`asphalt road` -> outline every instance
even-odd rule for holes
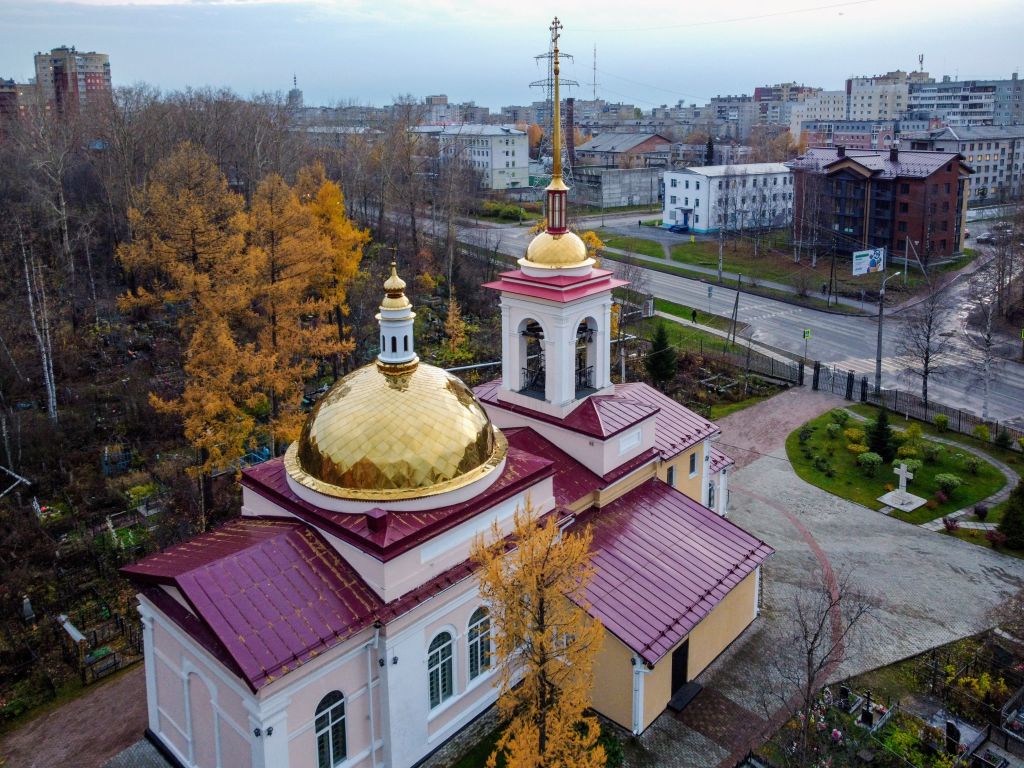
[[[877,343],[877,319],[833,314],[741,292],[737,317],[751,327],[746,333],[754,340],[802,355],[804,329],[811,329],[807,357],[873,378]],[[981,414],[982,402],[981,356],[971,335],[964,328],[971,304],[968,280],[962,279],[947,289],[955,309],[948,317],[943,331],[951,349],[940,372],[929,379],[930,399]],[[732,313],[737,291],[716,285],[709,300],[707,283],[643,268],[648,291],[661,298],[729,317]],[[1006,359],[995,368],[991,384],[989,417],[1024,427],[1024,367],[1018,362]],[[883,328],[882,385],[920,393],[920,380],[909,371],[913,359],[899,354],[897,341],[904,327],[907,310],[886,316]],[[474,227],[461,229],[460,239],[518,257],[524,254],[531,236],[527,227]],[[606,226],[635,224],[638,214],[604,218]],[[1020,353],[1020,346],[1007,345],[1006,354]],[[600,216],[588,220],[589,225],[600,224]]]

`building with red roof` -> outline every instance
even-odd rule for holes
[[[143,618],[149,734],[177,764],[193,767],[293,768],[405,768],[418,764],[496,702],[498,692],[490,613],[480,596],[470,552],[475,538],[511,530],[515,511],[529,504],[541,515],[555,514],[565,530],[590,526],[594,575],[584,607],[606,628],[591,695],[594,708],[636,734],[647,728],[689,681],[717,657],[757,616],[761,566],[773,550],[726,518],[730,459],[713,446],[718,427],[645,384],[611,382],[610,338],[612,290],[623,283],[594,265],[580,239],[565,226],[565,189],[557,159],[548,194],[548,224],[515,269],[486,286],[500,295],[503,330],[502,378],[472,391],[450,373],[420,362],[415,353],[412,306],[393,265],[380,306],[380,353],[376,361],[344,377],[320,400],[286,454],[243,472],[240,518],[122,569],[139,588],[139,609]]]

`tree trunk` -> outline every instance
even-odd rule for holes
[[[21,246],[30,322],[40,356],[44,383],[47,397],[47,411],[49,420],[55,425],[58,421],[55,382],[54,378],[51,339],[47,309],[40,271],[35,259],[31,259],[31,267],[29,254],[22,236]]]

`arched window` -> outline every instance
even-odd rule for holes
[[[393,336],[391,338],[391,352],[396,354],[397,350],[397,337]]]
[[[491,665],[490,650],[490,622],[488,610],[480,606],[471,616],[468,629],[469,676],[470,681],[489,669]]]
[[[452,696],[454,691],[453,668],[453,643],[451,634],[447,632],[442,632],[434,638],[429,647],[428,658],[428,669],[430,708],[435,708]]]
[[[402,338],[404,338],[403,345],[403,351],[407,352],[409,349],[409,338],[407,335]]]
[[[317,745],[318,768],[333,768],[341,764],[347,756],[345,725],[345,706],[343,693],[333,690],[322,699],[316,710],[315,729]]]
[[[708,485],[708,507],[713,510],[715,509],[715,486],[713,483]]]

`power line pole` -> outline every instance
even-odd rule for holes
[[[546,53],[534,56],[535,61],[539,62],[544,60],[546,68],[546,75],[544,79],[531,82],[529,86],[543,89],[544,99],[548,106],[545,122],[544,133],[539,146],[539,154],[542,158],[546,149],[550,148],[553,158],[555,150],[562,154],[565,145],[556,148],[552,147],[554,111],[553,105],[554,79],[553,69],[555,56],[554,51],[554,40],[552,40]],[[570,163],[564,162],[563,177],[567,185],[572,187],[572,171]],[[559,81],[562,86],[579,87],[579,82],[560,77]],[[559,58],[572,60],[573,56],[559,50]],[[568,126],[568,130],[572,130],[574,126]]]

